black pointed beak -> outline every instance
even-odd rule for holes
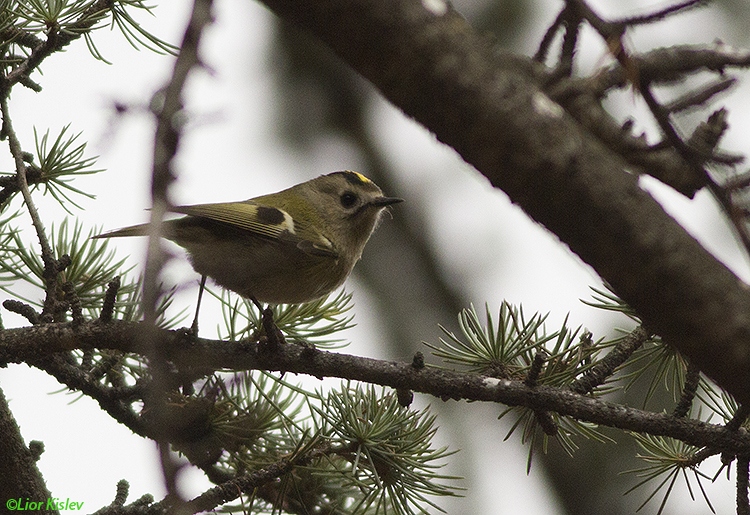
[[[370,203],[371,206],[378,207],[382,208],[394,204],[399,203],[404,201],[404,199],[393,197],[378,197],[380,198],[373,199]]]

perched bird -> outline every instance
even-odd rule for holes
[[[361,174],[351,171],[339,171],[317,177],[279,192],[257,197],[245,201],[173,207],[173,211],[187,216],[163,222],[163,235],[186,249],[193,267],[200,275],[210,277],[218,284],[258,303],[287,304],[303,303],[325,296],[344,282],[360,257],[385,208],[403,200],[385,196],[376,184]],[[94,237],[101,238],[148,235],[149,223],[120,229]]]

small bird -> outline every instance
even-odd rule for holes
[[[220,285],[258,303],[285,304],[303,303],[325,296],[343,284],[361,255],[385,208],[403,199],[384,196],[380,188],[362,174],[351,171],[339,171],[317,177],[276,193],[256,197],[245,201],[172,207],[171,211],[187,216],[162,223],[163,236],[186,249],[193,267],[200,275],[210,277]],[[94,236],[100,238],[148,235],[150,224],[141,224]]]

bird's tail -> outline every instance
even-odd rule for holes
[[[95,239],[104,238],[120,237],[139,236],[145,236],[149,234],[149,230],[150,224],[140,224],[111,231],[97,235],[91,237]]]

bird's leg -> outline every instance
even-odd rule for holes
[[[264,309],[260,302],[252,296],[251,298],[252,301],[261,313],[261,317],[262,325],[268,340],[269,346],[274,347],[286,343],[283,333],[279,330],[273,318],[273,312],[270,306],[268,306]]]
[[[198,336],[198,324],[199,312],[206,281],[206,275],[202,275],[201,277],[198,296],[195,314],[194,319],[192,323],[190,331],[193,336],[196,337]]]

